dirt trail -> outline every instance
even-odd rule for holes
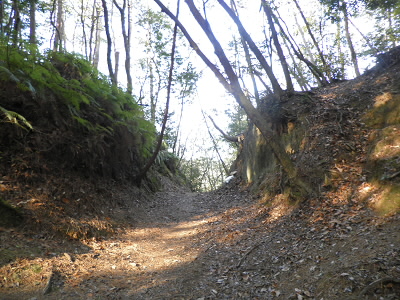
[[[343,205],[327,208],[295,207],[283,204],[267,206],[260,204],[247,193],[239,191],[234,185],[213,193],[193,193],[174,187],[157,194],[154,201],[145,206],[133,208],[128,212],[138,221],[134,226],[122,230],[110,239],[97,240],[93,239],[71,246],[61,245],[48,257],[32,257],[29,261],[29,266],[40,266],[40,277],[15,285],[10,278],[0,289],[0,299],[213,299],[400,299],[400,218],[396,216],[389,218],[378,218],[367,208],[355,203]],[[10,276],[22,263],[27,269],[28,263],[22,260],[8,265],[9,272],[3,267],[3,276]],[[326,213],[325,218],[321,219],[322,213]]]

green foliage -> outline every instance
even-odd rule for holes
[[[32,130],[33,128],[31,124],[21,115],[13,111],[8,110],[0,106],[0,116],[3,116],[3,121],[0,120],[0,124],[2,122],[9,122],[19,126],[20,127],[27,130],[30,129]]]
[[[186,179],[191,190],[201,192],[209,191],[214,190],[220,186],[223,181],[225,173],[219,161],[209,154],[213,151],[211,150],[204,154],[207,155],[194,158],[193,157],[189,160],[182,160],[181,163],[180,169]]]
[[[166,149],[164,149],[159,151],[158,155],[157,155],[155,163],[158,168],[160,172],[166,175],[172,175],[176,174],[177,170],[178,161],[179,161],[178,157],[174,154]]]
[[[375,32],[367,34],[369,40],[373,41],[375,48],[379,51],[386,51],[399,41],[400,37],[400,31],[398,30],[400,21],[399,19],[400,11],[400,2],[397,0],[348,0],[344,1],[332,0],[319,0],[327,9],[327,15],[332,22],[337,23],[341,21],[341,17],[339,13],[345,11],[351,16],[357,16],[365,7],[376,20]],[[389,28],[385,27],[388,20],[390,20],[389,24],[390,24]],[[367,50],[365,54],[371,54]]]
[[[146,38],[140,40],[140,44],[144,47],[144,52],[147,54],[145,58],[139,60],[139,65],[144,76],[139,79],[143,88],[141,102],[148,104],[146,112],[154,123],[158,122],[157,113],[164,110],[163,103],[159,96],[162,91],[166,89],[171,59],[171,55],[170,51],[172,44],[171,34],[172,32],[172,24],[170,19],[162,12],[158,12],[145,8],[139,16],[138,24],[140,29],[146,33]],[[175,51],[175,57],[173,75],[172,93],[177,94],[181,102],[189,102],[192,95],[195,90],[197,82],[201,75],[186,58],[182,56],[179,49],[187,46],[181,35],[178,35],[179,46]]]
[[[397,9],[391,8],[386,9],[381,7],[377,7],[376,9],[370,11],[369,13],[375,20],[374,31],[367,34],[367,39],[370,43],[365,45],[365,49],[362,53],[367,56],[372,54],[373,55],[387,51],[396,45],[397,45],[400,40],[400,6],[397,4]],[[370,48],[372,43],[373,49]]]
[[[186,177],[190,188],[193,192],[194,191],[200,192],[205,190],[203,187],[205,182],[204,173],[202,170],[202,166],[200,158],[196,160],[186,161],[183,162],[182,166],[182,170]]]
[[[360,10],[362,5],[363,5],[362,1],[352,0],[341,1],[337,0],[319,0],[321,4],[323,4],[327,9],[327,13],[331,21],[335,23],[340,22],[341,18],[338,12],[341,12],[346,11],[346,13],[353,16],[357,14]]]
[[[231,108],[227,110],[225,110],[225,114],[229,117],[229,121],[228,130],[227,134],[231,136],[236,136],[243,133],[244,132],[248,129],[248,119],[246,114],[244,110],[238,104],[234,104],[233,108]]]
[[[365,3],[365,4],[367,8],[372,10],[381,9],[389,9],[398,8],[399,4],[399,1],[397,0],[364,0],[361,2]]]
[[[176,74],[176,76],[174,82],[175,84],[179,84],[181,87],[180,97],[185,98],[193,94],[196,88],[196,85],[202,74],[203,73],[198,73],[191,63],[188,63],[188,64],[185,69],[180,73]]]
[[[33,55],[9,46],[0,46],[0,84],[10,90],[11,96],[0,96],[0,115],[5,121],[14,123],[26,129],[32,129],[31,125],[24,117],[28,113],[37,120],[33,124],[39,123],[57,127],[61,130],[66,130],[74,132],[74,140],[68,140],[71,155],[83,159],[83,152],[90,161],[91,168],[98,168],[100,161],[105,161],[104,155],[114,156],[119,154],[112,151],[121,151],[125,153],[122,157],[115,160],[131,160],[140,161],[149,156],[153,147],[156,133],[154,125],[144,119],[144,114],[141,107],[136,103],[135,98],[116,86],[112,85],[108,79],[91,66],[82,56],[69,53],[56,53],[51,51],[41,55],[37,54]],[[127,161],[117,162],[113,163],[125,165],[125,169],[132,169],[133,161]],[[17,100],[21,109],[14,112],[13,99]],[[25,104],[30,107],[34,106],[36,111],[27,111],[22,108]],[[90,151],[96,152],[89,159]],[[64,142],[59,141],[61,149]],[[58,127],[62,124],[63,128]]]

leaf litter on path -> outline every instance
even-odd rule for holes
[[[95,238],[84,240],[80,243],[64,241],[52,248],[50,253],[39,255],[34,252],[27,258],[18,259],[2,265],[0,287],[2,299],[354,299],[398,299],[400,288],[399,280],[400,276],[400,216],[379,217],[361,203],[353,203],[346,205],[334,205],[319,201],[310,201],[295,207],[267,206],[233,184],[217,192],[205,193],[194,193],[173,188],[155,195],[154,200],[147,206],[135,226],[128,226],[109,238]],[[12,231],[1,231],[0,236],[2,243],[10,243],[6,235],[13,237]],[[272,216],[279,208],[279,217]],[[45,241],[35,241],[37,245]]]

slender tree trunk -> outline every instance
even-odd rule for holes
[[[211,139],[213,144],[214,150],[217,154],[221,164],[222,165],[225,172],[225,174],[229,174],[229,171],[224,161],[223,160],[221,155],[219,151],[217,143],[214,137],[211,132],[207,122],[206,117],[204,113],[204,111],[202,111],[204,121],[207,128],[208,133]],[[215,124],[210,116],[210,120],[213,122],[214,126]]]
[[[171,53],[171,59],[168,77],[167,92],[167,96],[162,126],[161,130],[154,153],[145,166],[138,175],[136,179],[137,183],[140,185],[141,182],[146,175],[149,170],[154,163],[158,155],[161,148],[165,130],[168,119],[169,111],[169,107],[171,92],[173,77],[173,73],[175,60],[176,48],[177,33],[178,27],[176,23],[175,24],[173,32],[173,37]],[[180,4],[180,0],[177,0],[177,8],[176,19],[178,19],[179,13]]]
[[[357,31],[362,37],[365,41],[368,46],[372,51],[375,54],[373,55],[377,55],[379,52],[377,48],[372,44],[370,39],[353,23],[349,17],[349,22]]]
[[[282,21],[282,23],[284,23],[287,30],[287,27],[284,21],[281,17],[279,17],[281,21],[281,22],[277,21],[276,22],[280,28],[280,30],[287,42],[289,42],[290,46],[294,53],[298,58],[299,59],[304,62],[310,71],[314,76],[317,80],[320,85],[327,84],[328,82],[323,73],[316,65],[305,57],[301,51],[299,47],[295,42],[294,38],[293,38],[288,31],[287,34],[281,24]]]
[[[306,91],[310,89],[311,88],[303,72],[304,71],[300,69],[298,62],[297,63],[295,57],[291,51],[289,51],[289,54],[291,58],[293,67],[293,72],[292,70],[293,75],[296,80],[302,91]],[[287,46],[287,41],[285,38],[285,43],[288,49],[290,48],[288,44]]]
[[[89,34],[89,39],[88,43],[89,51],[88,56],[89,54],[89,61],[93,64],[94,43],[95,31],[97,21],[96,18],[96,0],[94,0],[93,3],[91,15],[90,19],[91,19],[90,29]]]
[[[273,19],[273,13],[271,8],[268,3],[264,0],[261,0],[264,11],[267,17],[268,22],[272,35],[272,36],[274,43],[283,71],[286,81],[286,87],[289,92],[294,92],[294,89],[287,62],[280,43],[278,37],[278,33],[277,33]]]
[[[240,34],[246,41],[252,51],[256,57],[267,74],[271,82],[274,93],[279,97],[282,95],[283,91],[278,82],[270,66],[263,55],[250,36],[243,26],[241,22],[232,9],[222,0],[217,0],[218,2],[230,16],[237,26]],[[201,20],[202,17],[195,7],[192,0],[186,0],[186,2],[189,6],[194,16],[197,20]],[[205,28],[210,27],[207,21],[205,20],[203,21]],[[215,37],[212,39],[216,41]]]
[[[88,61],[90,58],[88,51],[88,41],[86,32],[86,28],[84,12],[85,12],[84,0],[81,0],[81,9],[80,18],[82,29],[83,42],[84,46],[85,57]]]
[[[153,66],[151,62],[149,64],[149,77],[150,85],[149,83],[150,95],[150,112],[151,116],[150,118],[152,123],[155,124],[156,122],[156,97],[154,92],[154,88],[155,82],[154,77]]]
[[[94,47],[92,55],[93,59],[93,66],[96,68],[98,68],[100,53],[101,36],[100,38],[101,30],[101,23],[100,12],[100,8],[96,7],[95,29],[95,36]],[[95,2],[96,4],[96,0],[94,0]]]
[[[286,172],[292,183],[304,194],[311,194],[313,191],[310,185],[300,177],[300,173],[291,160],[284,147],[277,136],[273,132],[271,128],[272,121],[269,115],[262,115],[256,110],[251,102],[246,96],[240,86],[238,78],[234,72],[221,46],[213,34],[208,23],[200,14],[195,7],[192,0],[185,0],[199,24],[210,40],[214,47],[214,51],[218,57],[229,79],[229,83],[215,65],[214,66],[195,43],[181,23],[177,21],[174,15],[158,0],[154,0],[162,9],[169,16],[176,22],[192,47],[214,73],[222,84],[235,98],[238,103],[246,112],[249,118],[261,132],[263,136],[269,144],[278,161]]]
[[[119,68],[119,62],[120,52],[116,51],[114,55],[115,59],[114,64],[114,77],[116,82],[118,82]]]
[[[351,37],[349,29],[349,21],[347,7],[345,2],[343,5],[343,11],[345,31],[346,38],[350,52],[351,56],[351,58],[354,68],[355,73],[357,77],[360,76],[360,72],[359,69],[357,56],[355,51],[353,43]]]
[[[248,68],[250,77],[251,77],[255,99],[258,106],[261,104],[259,93],[255,76],[255,72],[254,67],[251,61],[251,57],[248,45],[247,45],[245,40],[241,34],[240,39],[245,55],[246,61]],[[235,14],[239,17],[235,2],[232,0],[231,3],[232,8],[235,12]]]
[[[19,1],[17,0],[13,0],[12,5],[12,15],[13,29],[11,33],[12,41],[13,46],[16,47],[18,46],[19,36],[20,38],[21,24],[21,20],[19,6]]]
[[[305,34],[303,29],[299,23],[297,16],[295,16],[294,19],[295,19],[295,23],[299,32],[303,42],[303,46],[305,53],[309,58],[309,61],[315,65],[316,63],[314,59],[314,55],[312,53],[311,48],[309,45],[309,44],[306,39]]]
[[[132,95],[133,89],[133,85],[131,71],[131,47],[132,27],[132,5],[131,0],[128,0],[128,18],[127,39],[126,54],[125,69],[126,67],[127,81],[127,92]]]
[[[395,28],[393,28],[393,12],[391,8],[387,8],[386,12],[387,14],[388,26],[388,30],[389,34],[388,35],[389,41],[391,41],[393,49],[395,46],[396,48],[396,38],[394,34],[395,30]]]
[[[181,127],[182,120],[183,116],[184,106],[184,101],[183,97],[181,97],[180,109],[180,113],[178,123],[176,127],[175,135],[172,147],[172,153],[174,153],[177,157],[179,154],[177,150],[178,144],[178,143]]]
[[[316,40],[314,35],[311,29],[311,27],[304,14],[297,0],[293,0],[306,26],[307,30],[314,45],[314,46],[317,50],[319,57],[321,60],[325,74],[331,79],[330,68],[325,59],[325,57],[317,41]]]
[[[36,1],[34,0],[30,0],[30,8],[29,12],[30,22],[30,27],[29,43],[32,45],[36,45],[37,40],[36,35]],[[2,0],[1,2],[3,2]]]
[[[260,105],[261,103],[260,97],[257,85],[254,67],[251,61],[250,51],[249,50],[248,46],[243,38],[244,37],[241,37],[241,41],[245,54],[246,60],[249,70],[249,72],[251,79],[252,82],[254,95],[257,105]]]
[[[172,148],[172,151],[177,157],[179,154],[177,150],[177,147],[180,133],[182,121],[184,108],[185,93],[184,92],[182,93],[181,91],[180,100],[180,111],[178,123],[176,127],[175,137],[174,140]],[[187,87],[187,83],[183,89],[185,91]]]
[[[5,35],[4,28],[4,24],[3,26],[5,17],[4,6],[4,1],[0,1],[0,37],[4,37]]]
[[[125,68],[127,79],[127,92],[132,95],[132,88],[133,90],[131,71],[130,72],[131,66],[131,40],[130,42],[131,36],[130,11],[130,4],[128,0],[124,0],[122,7],[118,4],[116,0],[113,0],[114,5],[116,6],[120,13],[121,27],[124,45],[125,53]],[[126,25],[126,9],[128,5],[128,25]]]
[[[113,69],[111,57],[112,51],[112,41],[110,32],[109,21],[109,17],[107,5],[106,0],[101,0],[102,2],[103,9],[104,15],[104,24],[106,33],[107,41],[107,62],[109,73],[109,75],[111,79],[112,84],[117,85],[117,82]]]
[[[53,50],[61,52],[61,51],[65,50],[65,36],[64,15],[64,11],[63,0],[54,0],[53,5],[54,8],[56,4],[57,17],[56,15],[55,32],[56,30],[55,36]]]
[[[342,30],[341,23],[339,22],[337,22],[337,31],[336,35],[337,47],[337,54],[338,58],[339,72],[336,73],[338,74],[333,74],[334,79],[342,80],[345,76],[345,64],[346,66],[345,60],[345,56],[342,50],[341,34]]]

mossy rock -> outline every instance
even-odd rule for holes
[[[400,184],[396,183],[389,184],[382,185],[383,192],[379,196],[377,201],[374,204],[374,209],[381,215],[388,215],[395,214],[400,212]]]
[[[5,227],[15,227],[21,224],[23,220],[23,218],[20,212],[16,209],[2,200],[0,198],[0,226]]]
[[[369,127],[374,128],[383,128],[390,125],[400,124],[400,94],[395,94],[387,92],[375,97],[374,107],[366,113],[364,117],[364,121]]]
[[[379,180],[393,179],[400,170],[400,126],[390,126],[381,130],[372,138],[370,151],[369,151],[367,168],[370,174],[370,179]]]
[[[371,146],[368,153],[368,159],[367,168],[370,175],[369,180],[390,180],[397,176],[400,169],[400,94],[387,92],[375,97],[374,106],[364,115],[363,119],[367,126],[375,129],[373,133],[370,137],[370,144]]]

